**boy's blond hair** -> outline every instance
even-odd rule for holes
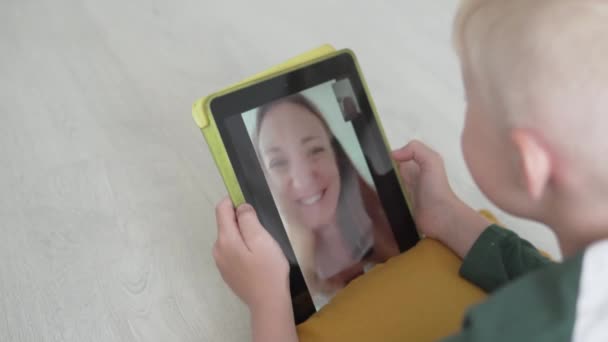
[[[475,80],[475,96],[486,115],[493,115],[498,124],[534,129],[540,132],[553,147],[573,162],[583,162],[598,168],[592,173],[607,179],[608,165],[605,161],[608,154],[608,0],[463,0],[455,22],[454,33],[454,43],[466,73]]]

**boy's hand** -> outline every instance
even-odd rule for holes
[[[442,233],[453,224],[452,212],[460,200],[455,195],[449,184],[442,158],[439,154],[419,141],[412,141],[402,148],[393,152],[393,158],[397,161],[401,175],[405,183],[413,213],[418,229],[426,236],[437,239],[441,237]]]
[[[281,249],[277,243],[260,223],[253,207],[247,203],[239,206],[236,212],[229,198],[226,198],[217,205],[216,212],[218,231],[218,237],[213,249],[213,255],[219,270],[225,282],[240,299],[248,305],[251,311],[264,310],[263,308],[275,305],[275,301],[285,299],[290,300],[289,291],[289,265]]]
[[[397,162],[403,179],[405,183],[416,224],[421,233],[428,237],[440,240],[462,257],[464,257],[479,235],[489,224],[487,220],[459,199],[450,187],[442,159],[439,154],[419,141],[412,141],[404,147],[393,152],[393,157]]]

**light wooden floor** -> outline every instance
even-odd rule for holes
[[[190,104],[197,98],[324,42],[357,51],[392,145],[398,146],[415,137],[423,139],[444,154],[454,188],[474,206],[491,208],[475,188],[465,168],[459,148],[463,103],[457,63],[450,46],[450,24],[457,0],[432,1],[412,0],[383,2],[355,1],[273,1],[141,0],[125,1],[63,0],[1,0],[0,11],[0,341],[245,341],[248,336],[247,310],[225,289],[209,253],[215,234],[213,206],[226,193],[202,138],[190,116]],[[546,229],[499,214],[502,220],[543,248],[557,256],[556,242]]]

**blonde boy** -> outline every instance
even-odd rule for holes
[[[441,241],[465,259],[460,274],[492,294],[488,300],[470,310],[460,333],[445,341],[608,341],[608,186],[608,9],[608,0],[465,0],[457,16],[454,35],[462,70],[467,102],[466,122],[462,137],[462,148],[470,172],[483,193],[498,206],[507,212],[544,223],[557,235],[564,258],[564,263],[553,263],[541,256],[534,247],[511,232],[490,224],[459,199],[450,189],[440,156],[419,142],[413,142],[393,153],[413,198],[414,215],[419,229],[428,236]],[[254,341],[297,341],[291,310],[288,282],[288,266],[278,246],[260,225],[251,206],[243,205],[235,211],[228,199],[217,205],[218,239],[214,251],[218,266],[226,282],[251,310]]]

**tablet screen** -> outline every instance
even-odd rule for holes
[[[259,105],[218,116],[218,127],[225,140],[225,145],[247,201],[255,206],[262,223],[281,246],[292,266],[291,290],[297,319],[298,311],[311,313],[327,304],[337,293],[357,277],[414,245],[419,239],[404,199],[385,143],[357,74],[351,69],[350,74],[313,74],[324,76],[316,79],[310,75],[290,90],[288,81],[280,93],[268,91],[269,96],[258,96]]]

